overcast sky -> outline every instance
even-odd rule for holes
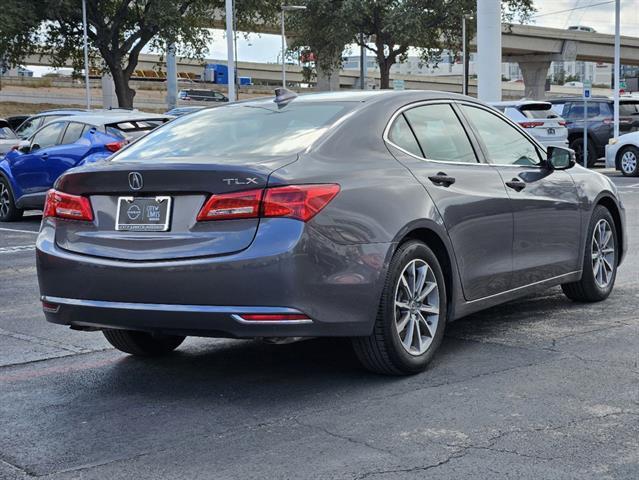
[[[531,24],[564,29],[572,25],[581,25],[590,26],[602,33],[614,33],[614,1],[603,4],[606,0],[536,0],[535,5],[538,11]],[[273,35],[259,35],[252,34],[247,42],[243,37],[238,37],[238,61],[274,62],[278,61],[278,54],[281,48],[280,37]],[[622,0],[622,23],[621,27],[622,35],[639,37],[639,0]],[[210,48],[209,58],[226,59],[226,47],[222,31],[214,32],[215,40]],[[585,7],[571,11],[566,11],[576,7]]]

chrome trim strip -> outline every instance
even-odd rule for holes
[[[470,304],[501,296],[534,286],[555,281],[556,280],[576,274],[581,273],[581,271],[575,271],[546,279],[535,282],[525,285],[491,295],[477,299],[468,301],[465,303]]]
[[[312,319],[296,320],[291,320],[269,321],[247,320],[243,319],[240,315],[232,314],[231,317],[238,322],[243,324],[254,325],[289,325],[304,324],[313,323]],[[276,313],[282,313],[281,311]],[[249,313],[248,311],[244,313]]]
[[[243,313],[252,314],[305,314],[297,309],[285,307],[234,306],[191,305],[119,302],[77,299],[49,296],[42,296],[41,300],[46,302],[73,306],[130,310],[143,310],[172,312],[195,313],[204,313],[239,314]]]

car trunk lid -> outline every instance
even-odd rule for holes
[[[217,221],[197,221],[198,213],[211,194],[221,194],[266,187],[271,172],[296,160],[296,155],[287,157],[248,159],[244,162],[220,163],[192,162],[164,159],[159,163],[129,163],[109,162],[98,167],[89,167],[73,170],[59,179],[55,189],[72,194],[90,198],[94,216],[93,222],[57,220],[56,243],[59,247],[72,252],[99,257],[135,261],[167,260],[231,254],[247,248],[253,241],[259,222],[258,218]],[[156,200],[169,203],[167,210],[161,213],[168,223],[165,231],[133,231],[122,228],[127,219],[128,209],[133,208],[129,221],[150,205],[156,204]]]

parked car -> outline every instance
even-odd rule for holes
[[[0,119],[0,159],[13,147],[19,142],[15,134],[11,128],[7,120]]]
[[[525,129],[541,143],[545,146],[555,146],[568,147],[568,133],[565,120],[552,110],[552,104],[548,102],[524,100],[519,101],[505,102],[495,102],[491,105],[499,110],[512,120],[518,123],[521,127]]]
[[[588,143],[588,155],[587,164],[590,168],[595,165],[598,159],[605,156],[605,147],[613,136],[613,117],[614,107],[613,100],[605,97],[594,97],[588,101],[587,115]],[[554,111],[566,120],[568,129],[568,137],[570,148],[576,151],[578,163],[583,164],[584,103],[582,98],[550,99]],[[639,116],[638,111],[639,99],[627,98],[622,98],[620,102],[620,130],[623,134],[639,130]]]
[[[22,123],[30,117],[30,115],[15,115],[13,116],[7,117],[6,120],[9,124],[10,128],[15,131]]]
[[[170,110],[165,113],[167,115],[175,116],[176,117],[195,112],[205,108],[204,106],[180,106],[182,107],[177,107]]]
[[[622,172],[623,176],[639,176],[639,132],[634,132],[619,136],[618,141],[612,144],[606,145],[606,167],[615,169]]]
[[[85,114],[87,110],[79,109],[69,109],[67,110],[54,110],[46,111],[30,116],[15,129],[15,133],[19,139],[27,139],[37,130],[44,125],[54,120],[67,116]]]
[[[185,90],[180,90],[178,94],[178,99],[186,101],[191,101],[218,102],[228,102],[229,100],[226,96],[219,92],[211,90],[199,89],[187,89]]]
[[[164,115],[136,113],[118,114],[112,113],[106,114],[86,113],[82,115],[61,117],[46,124],[8,153],[0,162],[0,221],[11,221],[20,218],[25,209],[39,209],[43,207],[47,190],[51,188],[59,176],[72,167],[106,159],[126,144],[147,133],[172,118]]]
[[[441,343],[447,322],[557,284],[574,301],[601,301],[610,294],[627,245],[624,207],[610,178],[575,165],[574,152],[557,146],[545,149],[526,130],[476,99],[442,92],[412,91],[345,92],[299,96],[279,89],[277,97],[208,109],[175,119],[114,155],[109,162],[78,167],[61,176],[48,196],[36,249],[41,301],[48,321],[82,330],[101,330],[114,347],[135,355],[163,355],[177,348],[187,335],[246,338],[350,336],[359,359],[368,369],[388,375],[422,372]]]

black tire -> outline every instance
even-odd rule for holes
[[[436,256],[430,248],[420,241],[410,240],[399,247],[391,260],[372,335],[365,337],[358,337],[351,339],[356,354],[363,366],[372,372],[389,375],[407,375],[423,372],[433,357],[443,338],[447,317],[447,296],[443,272]],[[417,335],[413,336],[413,330],[411,330],[409,346],[413,345],[413,337],[421,347],[423,338],[430,339],[426,350],[422,354],[409,353],[400,338],[401,331],[405,331],[405,340],[409,335],[408,330],[397,331],[396,314],[408,314],[412,317],[414,312],[417,318],[419,314],[407,309],[403,313],[396,306],[396,296],[400,288],[401,276],[414,260],[426,264],[432,271],[431,280],[435,279],[438,290],[425,298],[425,302],[432,305],[437,301],[439,310],[437,321],[433,334],[426,336],[420,334],[420,325],[427,329],[426,333],[430,333],[430,328],[416,320],[411,328],[417,328]],[[428,324],[435,321],[435,317],[426,313],[426,320]],[[425,305],[421,305],[425,308],[433,308]]]
[[[639,176],[639,148],[630,145],[624,147],[619,150],[617,158],[618,169],[621,171],[624,176]]]
[[[576,160],[578,164],[583,166],[583,137],[574,137],[570,142],[570,148],[574,150],[576,155]],[[596,147],[595,146],[591,139],[588,139],[588,152],[587,167],[590,168],[594,167],[597,161]]]
[[[604,300],[609,296],[614,286],[617,270],[617,264],[619,256],[619,244],[614,221],[610,212],[603,206],[600,205],[595,208],[589,225],[584,254],[582,276],[580,281],[571,283],[563,284],[562,289],[564,293],[569,299],[580,302],[596,302]],[[614,254],[610,256],[613,261],[608,283],[604,286],[599,283],[595,274],[595,267],[592,263],[598,261],[593,258],[593,237],[595,229],[601,221],[605,221],[609,226],[612,236],[607,245],[612,245],[614,248]]]
[[[155,334],[137,331],[109,329],[104,329],[103,333],[108,342],[117,349],[123,352],[138,356],[158,356],[170,353],[174,350],[184,341],[185,337],[172,335]]]
[[[0,176],[0,222],[9,222],[19,220],[23,214],[23,210],[16,207],[11,187],[8,182],[4,177]]]

